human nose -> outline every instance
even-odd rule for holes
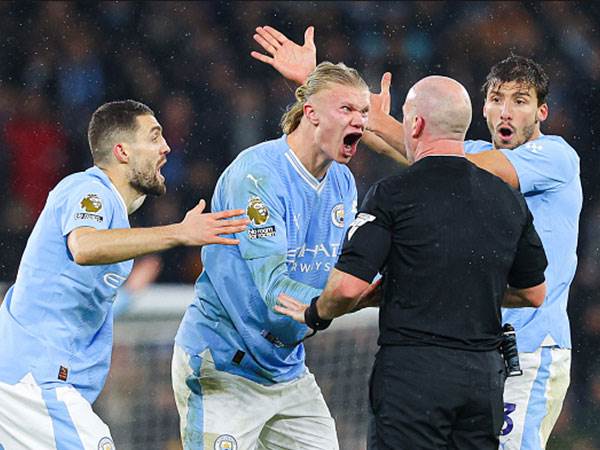
[[[504,101],[502,105],[501,114],[501,119],[504,121],[508,121],[512,119],[512,109],[509,101]]]
[[[351,126],[357,127],[363,129],[367,126],[366,125],[368,117],[366,113],[363,113],[359,111],[355,111],[352,115],[351,122]]]

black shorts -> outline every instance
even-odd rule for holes
[[[369,450],[498,450],[499,435],[503,422],[503,392],[505,377],[504,362],[499,352],[474,352],[437,347],[399,346],[383,346],[377,354],[370,382],[370,396],[371,408],[374,415],[376,449],[371,440]]]

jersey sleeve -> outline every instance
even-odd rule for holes
[[[62,189],[61,192],[56,194],[63,196],[57,202],[56,213],[59,221],[62,234],[65,236],[75,229],[82,227],[89,227],[101,230],[105,230],[109,228],[115,211],[115,194],[109,189],[98,182],[94,181],[88,181],[66,189]]]
[[[544,249],[541,240],[534,227],[532,215],[523,200],[523,205],[527,212],[527,218],[524,226],[523,231],[518,243],[516,255],[509,273],[508,280],[508,284],[512,287],[519,289],[524,289],[541,284],[545,279],[544,272],[547,266],[547,261]]]
[[[563,142],[549,139],[538,139],[526,143],[512,150],[506,149],[500,150],[508,159],[516,170],[519,180],[520,189],[523,194],[539,192],[552,189],[573,179],[578,174],[578,159],[570,147]]]
[[[370,283],[382,268],[388,256],[392,241],[393,218],[389,208],[390,199],[386,198],[384,185],[376,184],[368,192],[356,217],[348,229],[340,257],[336,265],[336,269],[352,275],[362,280]]]
[[[492,143],[480,140],[467,140],[464,144],[464,149],[466,154],[474,154],[479,153],[485,151],[492,150],[493,148]]]
[[[286,189],[270,168],[260,164],[243,167],[230,174],[227,196],[229,201],[224,202],[230,208],[243,208],[251,222],[246,231],[235,235],[240,241],[238,246],[242,257],[246,262],[256,286],[266,304],[272,309],[276,304],[278,295],[282,292],[308,304],[312,298],[319,295],[322,290],[293,280],[289,277],[286,260],[288,251],[285,202]]]

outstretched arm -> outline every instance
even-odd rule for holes
[[[374,151],[387,156],[404,165],[408,165],[404,143],[404,132],[402,123],[393,118],[390,114],[391,106],[391,99],[390,90],[392,75],[390,72],[385,72],[382,77],[379,94],[370,93],[370,106],[367,129],[372,135],[363,137],[366,144]]]
[[[245,210],[235,210],[210,213],[202,213],[205,207],[205,201],[201,200],[198,205],[189,211],[180,223],[157,227],[143,228],[99,230],[91,227],[81,227],[75,229],[68,234],[67,244],[75,262],[81,265],[89,265],[108,264],[127,260],[147,254],[166,250],[178,246],[200,246],[208,244],[239,244],[237,239],[226,238],[221,236],[240,232],[246,229],[249,220],[245,219],[226,220],[233,217],[245,214]]]
[[[298,85],[302,85],[316,66],[316,48],[314,42],[314,27],[310,26],[306,29],[304,37],[305,41],[303,47],[290,40],[282,33],[268,25],[263,27],[257,27],[253,39],[271,56],[255,51],[250,52],[252,57],[262,62],[270,65],[287,79]]]

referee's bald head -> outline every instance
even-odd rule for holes
[[[404,120],[412,121],[419,116],[424,122],[423,135],[430,139],[457,139],[464,140],[468,128],[471,122],[472,114],[471,100],[464,86],[452,78],[441,76],[428,76],[417,82],[409,91],[403,108]]]

